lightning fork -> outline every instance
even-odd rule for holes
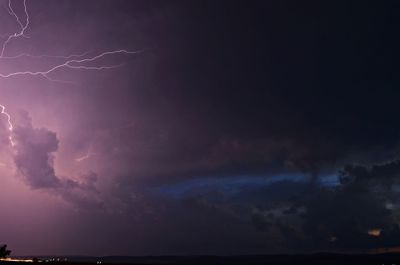
[[[0,55],[0,58],[2,58],[6,49],[6,48],[9,43],[13,38],[26,37],[25,32],[29,25],[29,15],[27,11],[26,0],[23,1],[25,16],[26,16],[26,20],[25,25],[23,24],[22,23],[19,16],[13,11],[11,0],[9,0],[8,5],[8,10],[9,14],[13,16],[16,20],[20,27],[20,31],[13,34],[9,35],[5,42],[3,43]]]
[[[145,50],[131,51],[123,49],[103,52],[94,56],[88,57],[89,51],[81,54],[73,54],[65,56],[49,55],[32,55],[27,53],[23,53],[13,56],[5,56],[6,49],[13,38],[14,39],[22,37],[27,37],[25,33],[29,26],[30,21],[30,17],[27,9],[26,0],[23,0],[23,5],[25,16],[25,23],[23,23],[21,18],[13,9],[12,1],[9,0],[7,10],[10,15],[15,18],[16,22],[19,26],[20,30],[10,35],[5,36],[6,39],[1,46],[0,55],[0,59],[15,59],[23,57],[38,59],[46,58],[61,59],[64,61],[60,63],[51,65],[48,69],[40,71],[26,70],[28,71],[18,71],[4,74],[0,73],[0,78],[7,78],[26,75],[35,76],[41,76],[52,82],[62,82],[69,83],[71,82],[51,78],[49,75],[55,71],[64,68],[71,69],[94,70],[103,70],[116,68],[121,66],[123,64],[115,64],[109,65],[105,64],[97,65],[87,65],[87,63],[96,63],[96,61],[109,55],[124,54],[137,54]],[[12,146],[16,146],[12,136],[13,128],[12,120],[10,114],[6,112],[6,107],[0,104],[0,114],[5,115],[7,119],[8,127],[10,133],[9,140]],[[86,159],[84,155],[83,160]],[[90,157],[90,154],[86,155]]]
[[[92,57],[81,59],[72,59],[68,60],[63,63],[53,66],[46,70],[42,71],[22,71],[14,72],[6,74],[0,74],[0,77],[5,78],[24,75],[41,76],[45,78],[50,81],[56,81],[48,76],[50,74],[58,69],[65,68],[73,69],[94,70],[100,70],[111,69],[116,68],[121,66],[122,64],[115,65],[111,65],[93,66],[81,65],[84,63],[93,62],[104,57],[108,55],[123,54],[134,54],[142,52],[143,50],[134,51],[130,51],[122,49],[120,50],[108,51],[104,52]]]

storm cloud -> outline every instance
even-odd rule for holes
[[[84,176],[81,176],[79,181],[68,178],[57,177],[54,167],[54,155],[58,149],[59,142],[56,133],[44,128],[34,128],[31,120],[27,112],[19,112],[23,115],[21,125],[14,128],[11,136],[14,143],[14,161],[17,169],[26,184],[33,189],[44,190],[62,197],[62,198],[80,208],[101,207],[101,202],[98,196],[98,191],[95,186],[97,178],[96,174],[92,172]]]
[[[0,103],[5,105],[14,125],[12,136],[15,146],[10,145],[6,116],[0,114],[0,169],[4,198],[24,205],[30,203],[23,219],[17,209],[9,208],[8,214],[18,220],[36,218],[38,225],[25,233],[29,236],[39,232],[59,237],[37,245],[37,252],[50,253],[111,255],[236,254],[288,253],[330,250],[362,251],[398,245],[399,203],[399,161],[398,86],[399,37],[395,36],[398,8],[395,4],[296,2],[198,1],[61,1],[39,0],[27,2],[31,23],[26,32],[28,38],[15,38],[8,44],[0,63]],[[41,71],[64,62],[66,57],[87,58],[108,51],[121,49],[142,52],[109,56],[83,64],[89,68],[59,68],[48,76],[27,74],[4,78],[7,74],[22,71]],[[2,0],[0,13],[1,36],[15,33],[19,24],[7,13],[8,2]],[[22,239],[14,239],[10,233],[6,240],[13,242],[18,255],[30,252]],[[22,1],[13,0],[12,4],[22,23],[26,22]],[[99,70],[92,67],[104,64],[116,66]],[[10,222],[6,225],[18,230],[19,226]]]

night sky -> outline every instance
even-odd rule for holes
[[[400,247],[400,36],[400,3],[379,1],[231,1],[25,0],[1,0],[0,5],[0,100],[0,166],[0,243],[7,243],[15,255],[217,255],[300,253],[325,251],[372,252],[378,249]]]

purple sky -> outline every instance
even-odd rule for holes
[[[145,247],[131,248],[131,242],[141,241],[144,234],[139,218],[143,214],[141,210],[129,209],[131,201],[138,200],[134,191],[126,191],[125,198],[120,197],[118,177],[147,169],[146,159],[139,155],[147,150],[147,145],[139,139],[144,136],[139,124],[146,118],[133,100],[137,91],[143,90],[143,74],[148,74],[147,68],[151,67],[151,53],[133,54],[124,53],[104,57],[86,66],[123,65],[114,69],[104,70],[60,69],[49,75],[51,79],[58,79],[72,83],[52,82],[41,76],[23,75],[7,78],[0,78],[1,102],[11,116],[14,128],[12,136],[17,145],[11,146],[8,140],[9,134],[6,116],[2,115],[1,144],[1,173],[2,177],[1,196],[3,203],[0,224],[1,241],[7,242],[15,255],[62,254],[124,254],[146,251]],[[36,57],[22,55],[55,55],[66,56],[88,52],[85,56],[72,58],[77,59],[90,58],[104,52],[122,49],[133,51],[146,48],[139,25],[149,20],[157,19],[156,11],[148,17],[133,16],[123,8],[128,3],[62,1],[57,3],[50,1],[26,1],[30,21],[23,37],[13,38],[7,45],[0,63],[1,74],[25,71],[43,71],[65,62],[66,58]],[[1,30],[5,40],[20,29],[15,17],[7,12],[9,1],[1,1]],[[23,25],[27,23],[22,1],[11,1],[13,10]],[[142,169],[133,169],[133,164],[143,163]]]
[[[399,198],[398,125],[397,95],[389,88],[380,94],[366,92],[365,88],[397,87],[395,79],[389,76],[393,68],[382,69],[381,65],[389,65],[393,55],[379,52],[398,49],[395,44],[387,49],[383,43],[397,43],[386,36],[386,21],[369,20],[372,7],[358,20],[340,6],[318,5],[300,6],[289,1],[281,4],[237,1],[200,1],[56,0],[2,0],[0,4],[0,39],[4,52],[0,58],[0,104],[7,108],[0,118],[0,210],[0,243],[7,243],[15,255],[107,255],[256,254],[335,250],[356,250],[399,245]],[[371,229],[382,231],[379,239],[367,234]],[[366,44],[371,58],[361,52],[360,43]],[[6,114],[10,115],[13,127],[10,132]],[[353,35],[353,28],[365,30],[358,35]],[[24,10],[25,2],[29,23]],[[374,43],[382,37],[385,41]]]

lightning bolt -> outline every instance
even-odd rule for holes
[[[20,18],[19,17],[14,11],[12,7],[12,3],[11,0],[9,0],[8,5],[8,9],[9,14],[15,18],[20,27],[20,31],[13,34],[9,35],[5,42],[3,43],[0,55],[0,58],[3,57],[7,46],[13,38],[26,37],[25,32],[29,25],[29,15],[27,11],[26,0],[23,1],[25,16],[26,16],[26,20],[25,24],[22,23]]]
[[[0,104],[1,111],[0,113],[6,116],[7,121],[8,125],[8,129],[10,133],[9,138],[9,140],[11,144],[11,146],[15,146],[15,142],[13,140],[12,134],[14,126],[13,125],[11,121],[11,117],[10,114],[5,111],[6,107],[4,105]]]
[[[27,9],[26,0],[23,1],[25,17],[25,24],[23,24],[20,17],[15,12],[12,6],[12,1],[9,0],[7,9],[10,15],[15,18],[16,21],[20,28],[20,30],[8,36],[4,42],[0,54],[0,59],[15,59],[23,57],[34,58],[38,59],[45,58],[52,58],[65,59],[66,61],[54,65],[43,71],[19,71],[8,73],[0,73],[0,78],[7,78],[26,75],[37,76],[41,76],[50,81],[61,82],[67,82],[62,80],[52,79],[49,75],[59,69],[63,68],[87,70],[104,70],[116,68],[122,66],[122,64],[104,65],[100,65],[96,66],[86,65],[86,63],[93,63],[107,56],[119,54],[134,54],[142,52],[144,50],[130,51],[123,49],[103,52],[94,56],[81,59],[73,59],[77,57],[81,58],[88,55],[89,51],[81,54],[74,54],[66,56],[52,55],[33,55],[26,53],[19,54],[14,56],[5,56],[5,51],[11,40],[15,38],[26,37],[25,32],[29,28],[30,18]]]
[[[96,55],[88,56],[91,52],[86,52],[79,54],[73,54],[64,56],[60,55],[32,55],[28,53],[23,53],[12,56],[5,56],[6,50],[13,39],[23,38],[30,38],[24,33],[27,31],[30,24],[30,18],[27,7],[26,0],[23,0],[23,6],[25,19],[23,19],[15,12],[11,0],[9,0],[7,11],[15,20],[19,27],[18,31],[12,34],[4,36],[5,40],[1,46],[0,55],[0,60],[11,60],[24,57],[32,59],[42,59],[49,58],[63,60],[59,63],[55,63],[44,70],[38,71],[31,70],[23,71],[17,71],[9,73],[0,73],[0,78],[9,78],[21,76],[35,76],[42,77],[52,82],[72,83],[71,82],[52,78],[50,75],[60,69],[83,70],[105,70],[120,67],[124,64],[98,64],[98,61],[106,57],[120,54],[129,55],[140,53],[145,50],[130,51],[125,49],[114,50],[102,52]],[[12,147],[16,144],[13,140],[12,133],[14,128],[10,114],[6,112],[6,107],[0,103],[1,114],[7,116],[8,128],[10,132],[9,140]],[[87,156],[82,157],[82,159],[76,159],[81,161],[88,158],[92,153],[88,152]]]
[[[8,8],[7,10],[11,16],[13,16],[20,27],[20,31],[10,35],[7,38],[4,42],[2,46],[0,54],[0,58],[3,58],[7,46],[13,38],[26,37],[24,34],[29,25],[29,15],[27,11],[26,0],[23,1],[25,15],[26,17],[25,24],[22,23],[20,18],[19,17],[14,11],[11,0],[9,0],[8,4]],[[4,105],[0,104],[1,114],[6,116],[8,127],[8,129],[10,133],[8,138],[12,147],[16,146],[13,140],[13,134],[12,136],[14,126],[13,125],[11,121],[12,120],[10,115],[7,111],[6,113],[6,108]]]
[[[59,55],[48,55],[44,54],[40,55],[32,55],[27,53],[23,53],[13,56],[4,56],[0,57],[0,59],[16,59],[24,57],[36,59],[48,58],[59,59],[70,59],[76,57],[81,57],[85,56],[89,54],[89,52],[83,52],[85,53],[77,54],[72,54],[67,56]]]
[[[93,155],[97,155],[97,153],[93,152],[92,151],[93,142],[91,142],[87,151],[85,155],[82,156],[75,159],[76,162],[81,162],[88,159]]]
[[[90,148],[85,155],[77,158],[74,160],[77,162],[81,162],[88,159],[93,155],[97,155],[97,153],[92,153],[90,150]]]
[[[81,59],[71,59],[64,62],[60,64],[55,65],[46,70],[42,71],[22,71],[5,74],[0,73],[0,78],[8,78],[18,76],[26,75],[37,76],[41,76],[45,78],[50,81],[58,81],[52,78],[48,75],[50,74],[58,69],[63,68],[75,69],[92,70],[100,70],[111,69],[116,68],[122,66],[122,64],[113,65],[109,65],[93,66],[84,65],[84,63],[93,62],[102,58],[106,57],[107,55],[124,54],[134,54],[142,52],[144,50],[134,51],[130,51],[122,49],[121,50],[107,51],[92,57]],[[49,55],[45,57],[50,57]],[[41,56],[44,57],[44,55]],[[61,56],[56,56],[59,57]]]
[[[88,149],[85,155],[83,155],[75,159],[75,161],[79,163],[85,160],[89,159],[93,156],[99,155],[100,154],[92,151],[94,142],[92,141],[90,144]],[[135,126],[136,125],[135,122],[131,122],[127,124],[126,125],[114,128],[105,129],[105,131],[110,132],[121,130],[124,130]]]

